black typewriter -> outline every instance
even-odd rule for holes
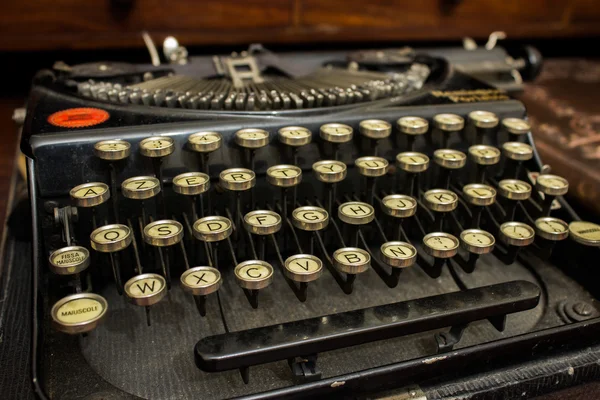
[[[437,398],[441,392],[424,393],[424,387],[549,356],[558,351],[587,346],[598,334],[600,324],[597,283],[600,226],[581,220],[565,198],[570,186],[538,158],[524,104],[510,97],[513,88],[539,68],[539,56],[530,49],[525,58],[510,57],[504,50],[418,49],[407,48],[361,51],[275,53],[255,45],[249,51],[221,56],[188,57],[180,46],[170,53],[170,63],[137,64],[102,62],[71,66],[61,62],[35,76],[23,129],[22,150],[26,154],[33,219],[34,323],[33,374],[38,396],[51,398],[130,399],[333,397],[361,398],[411,385],[406,398]]]

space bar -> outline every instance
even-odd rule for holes
[[[499,317],[533,308],[538,304],[540,293],[539,287],[532,283],[524,281],[513,281],[477,288],[346,312],[320,317],[205,337],[195,345],[195,362],[199,369],[209,372],[216,372],[240,368],[323,352],[425,331],[463,324],[494,317]]]

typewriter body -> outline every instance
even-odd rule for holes
[[[27,155],[34,228],[33,260],[35,293],[34,374],[39,394],[54,398],[190,398],[358,396],[368,392],[453,378],[587,343],[597,332],[599,306],[594,293],[600,226],[581,220],[564,198],[569,183],[542,164],[535,148],[524,105],[501,88],[492,86],[450,61],[452,52],[393,49],[383,51],[271,53],[259,48],[240,55],[182,58],[173,52],[173,63],[160,65],[98,63],[75,66],[60,65],[37,75],[29,100],[21,150]]]

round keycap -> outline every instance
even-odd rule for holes
[[[450,149],[439,149],[434,152],[434,161],[439,165],[445,168],[452,169],[459,169],[463,167],[466,163],[466,155],[462,152],[456,150]]]
[[[535,223],[536,234],[541,237],[548,240],[554,241],[558,241],[566,239],[569,235],[569,226],[567,223],[560,219],[552,217],[541,217],[536,220]]]
[[[403,152],[396,155],[396,160],[399,167],[403,170],[407,172],[418,173],[426,171],[429,165],[429,158],[424,154],[416,152]]]
[[[129,142],[122,140],[116,139],[114,140],[106,140],[98,142],[94,144],[94,151],[95,155],[101,159],[109,161],[113,161],[120,160],[127,158],[130,154],[131,146]]]
[[[244,216],[244,224],[247,230],[252,233],[258,235],[268,235],[276,233],[280,230],[282,223],[281,217],[278,213],[268,210],[256,210],[248,213]]]
[[[417,251],[415,247],[407,242],[397,241],[393,241],[391,242],[387,242],[380,246],[380,250],[383,261],[390,266],[398,268],[403,268],[413,266],[417,258]]]
[[[221,147],[222,141],[222,136],[217,132],[208,131],[206,132],[198,132],[193,134],[188,137],[188,144],[191,149],[196,152],[204,153],[208,153],[217,150]]]
[[[297,185],[301,182],[302,178],[302,171],[299,167],[292,165],[287,165],[279,165],[273,166],[267,169],[267,181],[271,184],[275,186],[282,187],[292,187]]]
[[[233,168],[222,171],[219,176],[221,186],[226,189],[232,191],[243,191],[248,190],[255,186],[256,180],[256,176],[254,171],[248,169],[242,168]]]
[[[485,111],[473,111],[468,114],[469,121],[475,126],[479,128],[492,128],[497,126],[499,121],[497,115],[491,112]]]
[[[439,129],[443,131],[450,132],[463,130],[464,126],[464,119],[460,116],[455,114],[445,113],[443,114],[438,114],[434,116],[433,120],[435,126]]]
[[[303,206],[293,210],[292,215],[292,224],[299,229],[306,231],[316,231],[321,230],[327,227],[329,222],[329,216],[326,210],[319,207],[309,206]]]
[[[498,163],[501,157],[501,153],[499,149],[495,147],[486,145],[476,145],[469,147],[468,152],[471,159],[476,163],[480,165],[494,165]]]
[[[110,193],[108,185],[100,182],[91,182],[76,186],[70,190],[70,197],[74,200],[76,205],[80,207],[93,207],[101,204],[107,201],[110,197]]]
[[[545,194],[553,196],[557,196],[566,194],[568,192],[569,184],[567,180],[559,176],[547,174],[542,174],[537,177],[535,186],[537,190]]]
[[[347,169],[346,165],[342,162],[333,160],[324,160],[316,162],[311,166],[318,180],[322,182],[329,183],[336,183],[341,181],[345,179],[347,173]]]
[[[144,227],[143,233],[144,241],[153,246],[164,247],[173,245],[179,243],[183,237],[183,228],[182,224],[174,220],[159,220],[150,223]]]
[[[517,118],[504,118],[502,121],[502,126],[510,133],[517,135],[521,135],[526,134],[530,132],[531,128],[530,124],[525,120]]]
[[[424,195],[424,201],[426,206],[433,211],[442,212],[448,212],[456,209],[458,203],[458,199],[457,195],[453,192],[449,190],[443,189],[434,189],[427,191]]]
[[[127,179],[121,183],[121,188],[122,192],[125,197],[132,199],[144,200],[153,197],[161,191],[160,181],[156,178],[151,176],[138,176]]]
[[[505,142],[502,147],[504,155],[508,158],[519,161],[523,161],[530,160],[533,156],[533,150],[531,146],[525,143],[519,142]]]
[[[493,235],[486,231],[478,229],[468,229],[461,232],[460,236],[461,244],[463,248],[471,253],[478,254],[485,254],[490,253],[493,249],[495,245],[495,239]]]
[[[96,228],[90,235],[91,247],[95,250],[101,252],[114,252],[119,251],[128,247],[132,240],[131,232],[128,226],[120,224],[113,224]]]
[[[371,177],[378,177],[382,176],[386,174],[388,165],[388,161],[381,157],[376,157],[368,156],[366,157],[361,157],[355,160],[355,164],[358,169],[360,174],[364,176]]]
[[[207,216],[196,221],[193,225],[193,231],[194,237],[201,241],[210,242],[217,242],[228,238],[232,232],[232,223],[228,218],[220,216]]]
[[[312,132],[306,128],[297,126],[290,126],[281,128],[278,132],[278,135],[280,142],[287,145],[296,147],[305,145],[311,143],[312,139]]]
[[[509,245],[520,246],[526,246],[530,244],[534,241],[535,232],[533,228],[528,225],[524,223],[518,222],[507,222],[502,224],[500,228],[500,237],[502,241]]]
[[[134,304],[141,306],[151,306],[163,299],[167,292],[166,287],[166,280],[160,275],[152,273],[146,273],[132,277],[124,284],[124,290],[130,301]]]
[[[397,194],[393,194],[384,197],[381,202],[383,211],[387,214],[394,217],[400,218],[404,218],[413,216],[416,212],[417,208],[417,201],[412,197],[407,195]]]
[[[369,204],[362,202],[347,202],[340,205],[338,209],[338,216],[340,220],[346,223],[354,225],[360,225],[367,224],[373,221],[375,215],[373,207]]]
[[[49,257],[49,263],[51,271],[59,275],[70,275],[82,272],[89,266],[90,262],[89,252],[85,247],[79,246],[70,246],[61,248],[53,252]]]
[[[460,242],[456,237],[448,233],[442,232],[434,232],[426,235],[423,239],[424,249],[427,254],[437,258],[451,258],[457,253]]]
[[[364,120],[359,123],[359,130],[362,135],[368,138],[373,139],[382,139],[386,138],[390,136],[392,130],[392,126],[389,122],[382,120],[371,119],[367,120]]]
[[[344,273],[351,274],[358,274],[366,271],[370,268],[371,258],[369,252],[360,248],[347,247],[336,250],[333,254],[333,263],[335,268]]]
[[[397,120],[397,126],[400,132],[410,135],[420,135],[424,134],[428,131],[429,127],[429,123],[426,119],[419,117],[411,116],[407,116],[401,118]]]
[[[259,260],[249,260],[241,263],[236,266],[234,271],[237,282],[243,289],[256,290],[265,288],[270,285],[273,279],[273,267],[267,262]]]
[[[255,149],[260,148],[266,146],[269,142],[269,133],[265,130],[253,128],[248,128],[239,130],[235,134],[235,140],[238,145],[245,148],[251,149]]]
[[[320,126],[320,137],[324,140],[333,143],[345,143],[351,141],[353,137],[353,130],[350,126],[338,123],[331,123]]]
[[[314,281],[322,275],[323,265],[321,260],[313,255],[305,254],[298,254],[287,258],[284,264],[284,274],[290,279],[296,282],[309,282]]]
[[[596,247],[600,246],[600,225],[593,223],[585,221],[574,221],[569,224],[569,231],[571,239],[572,239],[581,244],[588,246],[592,246]]]
[[[177,193],[185,195],[189,195],[193,196],[201,194],[207,191],[210,187],[210,179],[208,175],[200,172],[189,172],[178,175],[173,178],[173,190]]]
[[[513,200],[525,200],[529,198],[532,190],[531,185],[523,181],[514,179],[506,179],[500,181],[498,185],[498,193],[503,197]]]
[[[219,270],[212,267],[204,266],[197,266],[189,269],[183,272],[180,279],[183,290],[192,294],[193,295],[204,296],[216,292],[221,287],[222,279]]]
[[[173,152],[175,148],[173,139],[169,137],[165,136],[157,136],[144,139],[140,142],[140,153],[145,156],[154,158],[159,157],[163,157],[169,155]]]
[[[496,191],[493,187],[483,184],[468,184],[463,187],[463,193],[467,201],[471,204],[478,206],[489,206],[495,202],[496,195]]]
[[[91,293],[79,293],[67,296],[55,303],[51,310],[52,323],[53,327],[59,331],[70,334],[78,334],[88,332],[96,328],[106,315],[108,308],[108,303],[102,296]]]

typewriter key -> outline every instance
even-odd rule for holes
[[[70,275],[79,273],[87,269],[90,263],[89,251],[85,247],[79,246],[68,246],[54,251],[49,257],[49,263],[51,271],[59,275]]]
[[[453,192],[449,190],[443,189],[433,189],[425,192],[424,197],[425,205],[433,211],[440,212],[448,212],[452,211],[457,208],[458,203],[458,199],[457,195]]]
[[[367,177],[379,177],[385,175],[387,171],[388,163],[386,159],[379,157],[372,157],[361,157],[355,160],[355,164],[358,169],[360,174]]]
[[[420,117],[410,116],[399,118],[396,123],[398,128],[401,133],[408,135],[420,135],[424,134],[428,131],[429,127],[429,122],[425,119]]]
[[[298,282],[311,282],[316,280],[322,275],[323,265],[321,260],[317,257],[307,254],[296,254],[286,259],[284,265],[284,274],[293,281]]]
[[[336,144],[345,143],[351,141],[353,137],[353,131],[352,127],[344,124],[336,123],[331,123],[320,126],[320,137],[324,140]]]
[[[495,202],[496,195],[496,191],[493,187],[483,184],[468,184],[463,187],[463,193],[467,201],[471,204],[477,206],[489,206]]]
[[[569,184],[567,180],[559,176],[546,174],[544,174],[537,177],[535,186],[537,190],[547,195],[552,196],[557,196],[566,194],[568,192]]]
[[[461,246],[466,250],[471,253],[478,254],[485,254],[490,253],[493,249],[495,245],[495,239],[493,235],[486,231],[478,229],[468,229],[461,232],[460,236],[461,242]]]
[[[417,251],[414,246],[406,242],[400,241],[385,242],[380,248],[383,261],[392,267],[403,268],[413,266],[417,258]]]
[[[209,132],[200,132],[192,134],[188,138],[188,144],[191,149],[196,152],[203,153],[208,153],[217,150],[221,147],[222,141],[222,136],[217,132],[207,131]]]
[[[445,168],[450,169],[459,169],[463,167],[466,163],[466,156],[464,153],[457,150],[449,149],[439,149],[434,152],[434,161],[439,165]]]
[[[161,189],[160,182],[157,178],[150,176],[138,176],[127,179],[121,183],[122,194],[127,198],[134,199],[143,200],[151,198],[160,193]]]
[[[232,223],[228,218],[220,216],[209,216],[197,220],[193,225],[193,235],[199,240],[206,242],[217,242],[228,238],[232,232]]]
[[[387,214],[394,217],[400,218],[404,218],[413,216],[416,212],[417,208],[417,201],[413,197],[405,195],[399,194],[393,194],[384,197],[381,202],[383,211]]]
[[[497,115],[491,112],[485,111],[473,111],[468,114],[469,121],[477,128],[493,128],[497,126],[499,121]]]
[[[273,279],[273,267],[267,262],[259,260],[248,260],[237,265],[234,270],[235,277],[238,283],[242,288],[250,290],[257,290],[265,288],[271,284]]]
[[[446,113],[435,115],[433,119],[435,127],[445,132],[453,132],[462,130],[464,127],[464,119],[460,116],[455,114]]]
[[[434,232],[426,235],[423,239],[424,249],[426,253],[436,258],[444,259],[454,257],[458,251],[459,241],[456,237],[448,233],[442,232]]]
[[[70,334],[78,334],[88,332],[96,328],[106,315],[108,308],[108,303],[102,296],[91,293],[79,293],[67,296],[55,303],[51,310],[52,323],[53,327],[59,331]]]
[[[261,148],[265,146],[269,143],[269,133],[265,130],[253,128],[247,128],[239,130],[235,133],[235,140],[237,144],[244,148],[249,149],[256,149]]]
[[[495,147],[486,145],[476,145],[469,147],[468,152],[470,157],[473,161],[479,165],[485,165],[483,166],[494,165],[500,161],[501,153],[499,149]]]
[[[548,240],[553,241],[558,241],[566,239],[569,235],[569,226],[567,223],[560,219],[552,217],[543,217],[536,219],[535,224],[536,234],[541,237]]]
[[[571,239],[572,239],[581,244],[588,246],[592,246],[596,247],[600,246],[600,225],[585,221],[574,221],[569,224],[569,231]]]
[[[365,272],[370,268],[371,258],[369,252],[360,248],[350,247],[337,249],[333,254],[333,263],[335,268],[341,272],[348,274],[359,274]]]
[[[256,210],[248,213],[244,216],[244,224],[247,230],[253,234],[260,235],[268,235],[276,233],[281,229],[282,219],[280,215],[275,212],[268,210]]]
[[[369,120],[364,120],[359,123],[359,130],[362,135],[368,138],[377,140],[386,138],[390,136],[392,130],[392,126],[389,122],[382,120],[371,119]]]
[[[147,273],[135,276],[134,276],[125,283],[124,288],[126,294],[132,303],[141,306],[150,306],[155,304],[162,300],[166,294],[166,280],[160,275],[152,273]]]
[[[396,157],[396,161],[401,169],[407,172],[415,173],[419,173],[427,170],[429,163],[429,158],[424,154],[416,152],[405,152],[399,153]]]
[[[340,220],[346,223],[353,225],[360,225],[367,224],[373,221],[375,215],[373,207],[369,204],[362,202],[347,202],[340,205],[338,209],[338,216]]]
[[[319,207],[309,206],[303,206],[293,210],[292,215],[292,222],[295,227],[304,231],[317,231],[326,228],[329,222],[329,215],[326,210]]]
[[[531,146],[525,143],[519,142],[505,142],[502,147],[504,155],[508,158],[517,161],[523,161],[530,160],[533,156],[533,150]]]
[[[508,132],[513,135],[524,135],[530,132],[531,128],[530,124],[526,120],[517,118],[504,118],[502,121],[502,127]]]
[[[100,227],[96,229],[90,234],[91,246],[95,251],[112,253],[126,248],[131,244],[132,238],[131,232],[128,226],[120,224],[113,224]]]
[[[285,188],[295,186],[299,184],[302,179],[302,171],[299,167],[292,165],[277,165],[271,167],[267,169],[267,181],[272,185]]]
[[[169,155],[173,152],[175,148],[173,139],[167,136],[156,136],[143,139],[140,143],[140,153],[147,157],[155,158],[164,157]]]
[[[178,175],[173,178],[173,189],[176,193],[193,196],[199,195],[205,192],[209,189],[210,185],[210,179],[208,175],[204,173],[198,172],[189,172]]]
[[[180,279],[183,290],[190,293],[195,296],[205,296],[215,292],[222,286],[222,280],[220,272],[215,268],[204,266],[197,266],[189,269],[183,272]]]
[[[113,140],[106,140],[98,142],[94,144],[94,154],[101,159],[109,161],[114,161],[121,160],[127,158],[130,154],[130,150],[131,146],[129,142],[118,139]]]
[[[524,223],[511,221],[504,223],[500,226],[500,230],[499,234],[502,241],[509,245],[521,247],[526,246],[530,244],[534,241],[535,232],[533,228],[528,225]]]
[[[173,245],[179,243],[183,236],[183,228],[182,224],[174,220],[158,220],[150,223],[144,227],[143,233],[144,241],[153,246],[164,247]]]
[[[296,147],[303,146],[312,142],[312,132],[306,128],[297,126],[290,126],[281,128],[278,132],[278,137],[280,142],[286,145]]]
[[[498,193],[503,197],[513,200],[526,200],[530,197],[532,188],[529,184],[523,181],[514,179],[506,179],[500,181],[498,185]]]
[[[221,186],[226,189],[232,191],[243,191],[248,190],[255,186],[256,180],[256,176],[253,170],[242,168],[233,168],[222,171],[219,176]]]
[[[76,205],[80,207],[94,207],[107,201],[110,197],[110,193],[108,185],[100,182],[92,182],[79,185],[70,190],[70,197],[74,200]]]
[[[336,183],[341,181],[345,179],[347,173],[347,169],[346,165],[342,162],[333,160],[324,160],[316,162],[311,166],[318,180],[322,182],[329,183]]]

